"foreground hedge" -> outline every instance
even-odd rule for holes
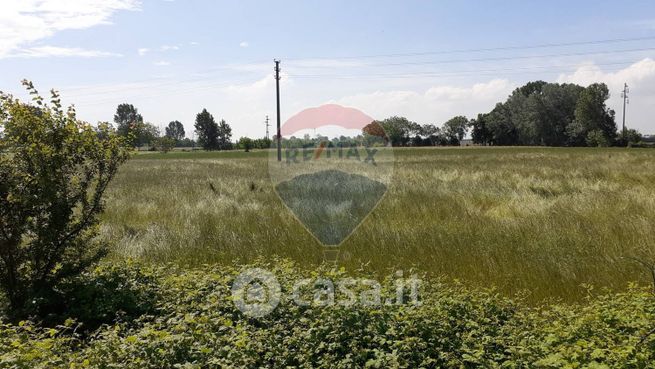
[[[82,334],[84,328],[72,319],[54,328],[44,328],[28,321],[16,325],[0,324],[0,368],[255,368],[259,367],[346,368],[360,367],[384,368],[655,368],[655,298],[645,290],[633,288],[624,293],[595,295],[582,305],[550,305],[537,308],[498,295],[491,291],[470,290],[462,286],[423,280],[420,305],[365,307],[361,306],[299,307],[284,300],[273,313],[263,318],[248,318],[236,309],[230,297],[230,285],[241,268],[209,267],[192,270],[157,268],[129,264],[120,266],[106,265],[84,277],[86,281],[113,281],[118,302],[123,294],[138,296],[143,303],[153,305],[142,310],[153,312],[130,320],[118,313],[116,321],[87,334]],[[257,266],[273,270],[285,291],[301,276],[311,274],[282,261],[274,266],[261,264]],[[325,269],[310,276],[322,275],[332,279],[343,277],[343,272]],[[390,278],[386,284],[385,293],[393,294],[393,284]],[[110,296],[98,302],[114,301]]]

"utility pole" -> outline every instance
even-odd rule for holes
[[[628,144],[626,134],[627,134],[626,129],[625,121],[626,117],[626,104],[629,103],[628,92],[629,94],[629,89],[627,83],[625,83],[624,86],[624,90],[623,90],[621,95],[623,99],[623,113],[622,128],[622,132],[623,140],[627,147]]]
[[[280,70],[280,61],[274,59],[275,65],[276,92],[277,102],[277,137],[276,135],[277,143],[277,158],[280,163],[282,161],[281,144],[281,135],[280,112],[280,91],[279,87],[280,75],[279,76]]]
[[[267,114],[265,122],[266,128],[266,134],[265,136],[268,141],[269,138],[269,128],[270,124],[269,123],[269,118]]]

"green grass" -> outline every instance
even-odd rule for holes
[[[276,186],[276,191],[283,201],[296,216],[300,222],[326,246],[336,246],[346,239],[375,207],[386,191],[385,185],[361,175],[351,174],[335,170],[325,170],[314,173],[299,175],[292,179],[281,183]]]
[[[584,294],[583,283],[623,290],[631,280],[649,284],[649,275],[641,266],[625,257],[655,260],[655,150],[546,148],[424,148],[395,150],[396,161],[394,178],[382,202],[356,231],[341,246],[341,265],[351,270],[364,265],[369,272],[384,274],[391,269],[416,267],[428,273],[462,281],[475,286],[494,286],[508,294],[526,290],[534,300],[552,297],[578,301]],[[115,257],[129,256],[158,263],[172,261],[185,266],[210,263],[245,263],[264,257],[282,256],[312,268],[322,262],[322,248],[281,202],[268,178],[267,152],[246,152],[139,154],[123,167],[109,190],[102,235],[114,243]]]

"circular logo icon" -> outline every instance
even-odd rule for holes
[[[269,314],[279,305],[281,294],[281,288],[274,274],[266,270],[258,268],[253,268],[245,271],[238,275],[231,288],[232,298],[235,305],[242,313],[250,317],[258,318]]]

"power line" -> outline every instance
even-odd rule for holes
[[[328,59],[334,60],[349,59],[384,58],[397,57],[416,56],[433,55],[461,53],[499,51],[530,49],[590,45],[617,43],[655,40],[655,36],[648,36],[650,37],[608,39],[561,43],[548,43],[531,45],[505,46],[489,48],[480,48],[462,49],[416,52],[387,54],[348,56],[337,56],[299,57],[287,57],[286,60],[304,60],[313,59],[317,60]]]
[[[420,76],[412,75],[388,76],[384,77],[372,75],[344,75],[340,76],[336,75],[332,75],[317,77],[302,77],[305,78],[320,78],[334,80],[352,80],[363,79],[374,80],[378,79],[380,80],[391,79],[400,80],[420,77],[425,79],[436,78],[469,78],[472,76],[486,77],[488,76],[492,77],[528,75],[543,74],[543,71],[533,70],[529,70],[527,71],[523,71],[507,72],[501,75],[497,72],[469,73],[449,74],[418,75]],[[615,67],[611,68],[604,68],[602,72],[616,72],[624,69],[620,67]],[[564,70],[559,70],[558,73],[564,73]]]
[[[451,50],[389,54],[329,57],[325,56],[298,58],[287,58],[293,60],[350,59],[388,57],[396,57],[430,55],[473,52],[480,52],[510,50],[532,49],[556,47],[588,45],[655,40],[655,35],[650,37],[630,38],[623,38],[585,41],[565,43],[557,43],[530,45],[514,46],[505,46],[490,48],[479,48]],[[202,81],[207,77],[203,76],[184,80],[163,81],[157,84],[151,84],[144,86],[129,87],[130,90],[144,89],[182,83],[187,83],[197,81]],[[218,66],[206,69],[205,71],[210,71],[233,69],[245,66],[264,64],[263,60],[245,62],[237,65],[228,65]],[[68,92],[75,91],[81,91],[99,88],[94,86],[81,86],[61,89]],[[109,87],[107,91],[101,91],[90,93],[96,95],[123,90],[126,88]],[[148,83],[152,81],[159,81],[163,78],[151,78],[125,83]],[[321,66],[306,66],[296,65],[295,68],[321,68]],[[479,59],[475,60],[468,60],[464,60],[446,61],[444,62],[476,61],[481,61]],[[599,52],[603,53],[624,52],[620,50],[618,51],[613,51]],[[411,65],[411,63],[396,63],[395,65]],[[565,56],[571,54],[556,54],[552,56]],[[80,96],[86,96],[91,95],[82,93]],[[515,59],[520,57],[510,57],[509,59]],[[546,57],[544,56],[528,56],[531,57]],[[68,96],[76,96],[74,93]],[[386,66],[390,64],[382,64]]]
[[[192,74],[199,74],[196,78],[187,79],[186,82],[199,81],[206,79],[207,76],[202,74],[212,73],[213,71],[224,70],[232,70],[249,66],[260,65],[264,66],[265,61],[259,60],[261,61],[251,61],[238,64],[234,64],[218,66],[202,69],[202,70],[193,72]],[[96,89],[96,86],[74,86],[65,89],[68,91],[82,91],[88,89]],[[138,80],[137,81],[125,82],[126,84],[133,83],[147,83],[153,81],[161,80],[165,78],[159,77],[153,77],[155,78],[150,78]],[[163,84],[171,84],[178,83],[181,81],[171,81],[163,82]],[[181,80],[184,82],[185,80]]]
[[[66,93],[68,91],[75,91],[82,90],[84,88],[81,87],[74,89],[66,88],[58,90],[61,92],[65,92],[67,97],[84,97],[98,95],[103,95],[108,93],[117,92],[128,90],[130,91],[163,87],[171,85],[180,85],[206,81],[206,78],[194,78],[190,79],[171,80],[153,84],[146,84],[142,86],[127,87],[119,86],[112,86],[105,88],[100,87],[100,91],[76,94],[75,93],[71,94]],[[149,80],[142,80],[135,82],[128,82],[124,84],[148,83]],[[87,86],[84,89],[96,89],[99,87]],[[150,81],[155,81],[160,80],[160,78],[150,79]],[[224,81],[221,84],[229,83],[230,82]],[[211,82],[211,84],[215,84],[218,82]]]
[[[413,56],[473,52],[529,49],[568,46],[602,44],[654,40],[655,36],[650,37],[609,39],[564,43],[558,43],[488,48],[468,49],[408,53],[333,57],[314,57],[305,59],[351,59],[364,58]],[[638,49],[619,50],[554,54],[488,58],[465,59],[419,62],[410,62],[386,64],[364,64],[360,67],[372,67],[395,66],[439,64],[467,62],[494,61],[535,58],[590,55],[654,50],[655,48],[642,48]],[[154,78],[131,82],[125,84],[146,83],[153,81],[161,81],[160,83],[148,84],[143,86],[125,87],[110,86],[106,88],[90,86],[73,87],[61,89],[63,91],[80,91],[99,88],[103,91],[95,91],[90,93],[72,94],[66,93],[66,97],[75,98],[79,96],[85,96],[99,95],[126,90],[135,90],[148,89],[172,85],[204,81],[206,77],[201,76],[196,78],[178,80],[164,81],[160,78]],[[218,66],[206,70],[232,69],[247,65],[259,65],[263,61],[253,61],[235,65]],[[297,65],[293,68],[305,68],[314,69],[327,67],[331,68],[335,66],[307,66]]]
[[[390,64],[375,64],[363,65],[363,67],[399,66],[410,65],[424,65],[454,63],[509,60],[552,57],[575,56],[601,54],[620,53],[642,51],[655,50],[655,48],[642,48],[638,49],[591,52],[541,55],[531,56],[521,56],[490,58],[468,59],[450,60],[423,62],[392,63]],[[127,88],[121,87],[116,87],[107,89],[100,91],[81,94],[65,94],[65,98],[73,98],[100,95],[128,90],[130,91],[163,87],[168,85],[183,84],[204,81],[200,78],[194,78],[196,79],[171,81],[154,84]],[[318,78],[335,76],[336,75],[318,74],[290,74],[295,78]],[[396,74],[367,74],[371,76],[386,76],[392,78],[403,78]],[[359,74],[354,76],[360,78],[365,75]],[[310,68],[323,68],[318,65]],[[303,68],[303,66],[296,66],[293,68]],[[523,69],[522,67],[518,67],[510,69]],[[405,72],[403,75],[414,75]],[[424,73],[417,73],[416,77]],[[491,72],[497,70],[487,70]],[[477,73],[481,71],[471,71]],[[543,67],[548,69],[548,66]]]
[[[524,59],[544,58],[555,57],[581,56],[588,55],[614,54],[655,50],[655,46],[648,48],[641,48],[617,50],[596,51],[588,52],[563,53],[535,55],[526,55],[510,56],[483,58],[457,59],[430,61],[413,62],[391,63],[367,64],[362,64],[355,67],[382,67],[397,66],[420,65],[426,65],[473,62],[494,61],[498,61]],[[312,69],[323,68],[335,68],[335,66],[300,66],[296,65],[294,68],[308,68]],[[356,66],[348,66],[352,68]]]
[[[350,74],[289,74],[288,77],[299,78],[340,78],[344,77],[351,78],[374,77],[405,78],[419,76],[430,77],[435,77],[452,76],[473,74],[478,75],[481,73],[494,72],[513,72],[519,70],[546,69],[563,69],[574,68],[583,69],[587,68],[591,69],[602,66],[625,66],[633,64],[633,61],[626,61],[624,62],[601,63],[590,65],[573,64],[559,65],[548,65],[520,67],[493,69],[473,69],[445,72],[437,72],[429,71],[409,73],[384,73]]]

